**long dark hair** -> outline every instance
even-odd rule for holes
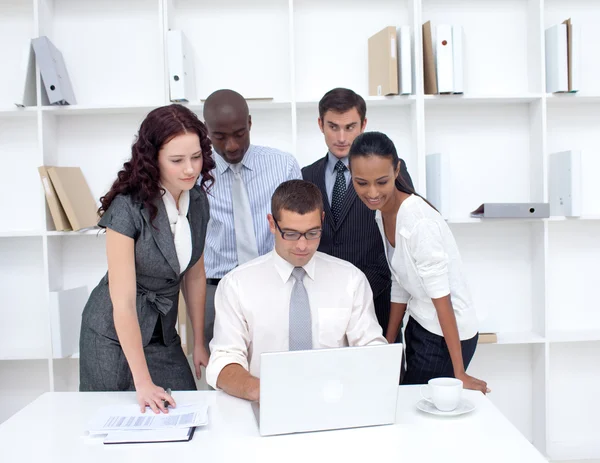
[[[132,147],[131,159],[124,163],[109,191],[100,199],[101,205],[98,211],[100,216],[107,211],[115,197],[119,194],[128,194],[135,200],[143,203],[150,212],[151,221],[155,218],[158,210],[154,203],[164,192],[160,185],[160,171],[158,161],[158,152],[162,146],[178,135],[185,133],[196,133],[199,137],[202,154],[201,185],[204,191],[208,191],[214,183],[214,179],[210,172],[216,166],[212,155],[212,146],[207,134],[207,130],[205,126],[190,109],[178,104],[173,104],[153,109],[143,121]]]
[[[388,136],[380,132],[373,131],[371,132],[365,132],[356,137],[349,151],[349,161],[351,166],[352,159],[360,156],[364,157],[375,156],[391,159],[394,170],[398,169],[401,161],[398,155],[394,144]],[[400,170],[398,175],[395,180],[395,185],[398,190],[407,194],[413,194],[420,197],[430,206],[437,211],[435,207],[413,189],[411,188],[403,177]]]

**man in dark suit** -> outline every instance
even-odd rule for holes
[[[328,151],[325,157],[302,169],[303,178],[316,184],[320,189],[323,196],[325,216],[321,240],[318,251],[346,260],[360,269],[366,276],[372,288],[376,315],[386,335],[390,311],[391,274],[386,259],[380,233],[375,221],[375,212],[370,210],[356,195],[348,168],[348,153],[353,140],[366,129],[366,105],[364,99],[352,90],[341,88],[336,88],[326,93],[319,103],[319,127],[324,135]],[[401,174],[412,189],[412,181],[404,163],[401,159]],[[401,341],[401,331],[398,336]]]

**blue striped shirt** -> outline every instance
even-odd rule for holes
[[[276,188],[284,181],[302,178],[299,164],[293,155],[268,147],[251,145],[241,161],[243,166],[241,173],[248,195],[259,254],[264,256],[274,248],[274,238],[270,231],[266,215],[270,213],[271,197]],[[221,278],[238,265],[236,246],[231,188],[234,175],[227,162],[217,153],[212,152],[217,166],[212,172],[215,182],[208,196],[210,207],[210,219],[208,225],[204,255],[207,278]]]

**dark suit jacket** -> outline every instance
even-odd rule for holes
[[[391,274],[385,256],[383,244],[380,233],[375,221],[375,212],[371,210],[358,198],[351,181],[346,192],[338,223],[334,222],[325,185],[325,170],[327,163],[327,156],[302,169],[303,179],[312,182],[318,186],[323,196],[325,216],[323,232],[318,250],[351,263],[360,269],[366,276],[370,284],[375,298],[391,286]],[[401,174],[408,184],[413,187],[411,178],[406,169],[404,160],[401,164]]]

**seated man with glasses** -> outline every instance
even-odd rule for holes
[[[252,260],[228,273],[220,282],[215,297],[216,314],[213,340],[210,344],[211,355],[207,371],[207,384],[237,397],[255,401],[259,399],[260,353],[387,343],[375,315],[371,288],[364,274],[349,262],[317,252],[322,231],[323,201],[319,188],[312,183],[301,180],[291,180],[281,184],[273,194],[268,219],[271,233],[275,236],[275,249],[270,253]]]

